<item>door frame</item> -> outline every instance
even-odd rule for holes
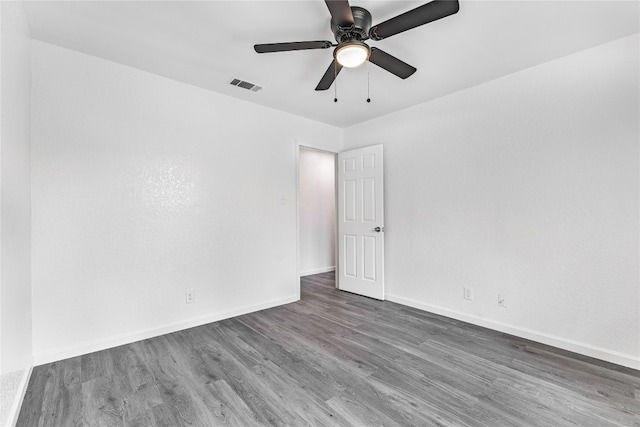
[[[335,159],[334,164],[334,195],[336,206],[335,215],[336,225],[334,231],[336,244],[334,257],[335,271],[334,269],[335,287],[339,289],[338,276],[337,272],[338,268],[339,256],[337,244],[338,234],[337,226],[338,214],[337,206],[338,200],[337,189],[337,156],[340,151],[333,148],[305,141],[296,141],[295,147],[296,165],[296,275],[298,283],[296,289],[296,298],[300,300],[300,210],[300,149],[308,149],[333,154]]]

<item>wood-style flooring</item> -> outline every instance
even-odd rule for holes
[[[640,372],[632,370],[389,302],[382,302],[335,290],[332,273],[302,278],[302,301],[34,368],[17,426],[251,426],[274,425],[305,426],[599,426],[640,426]]]

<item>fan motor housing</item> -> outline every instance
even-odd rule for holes
[[[370,12],[363,8],[352,5],[351,9],[354,21],[354,26],[345,28],[338,26],[332,19],[330,23],[331,29],[335,36],[336,41],[340,43],[353,40],[365,40],[369,38],[368,35],[372,22],[372,18]]]

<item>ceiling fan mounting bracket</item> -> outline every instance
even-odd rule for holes
[[[335,38],[338,43],[354,40],[362,41],[369,38],[368,34],[372,23],[372,18],[370,12],[362,7],[352,6],[351,8],[354,24],[348,27],[342,27],[336,24],[332,18],[330,24],[331,29],[334,34]]]

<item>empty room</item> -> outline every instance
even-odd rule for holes
[[[532,426],[639,426],[640,417],[640,1],[415,0],[193,1],[1,1],[0,9],[0,426]]]

